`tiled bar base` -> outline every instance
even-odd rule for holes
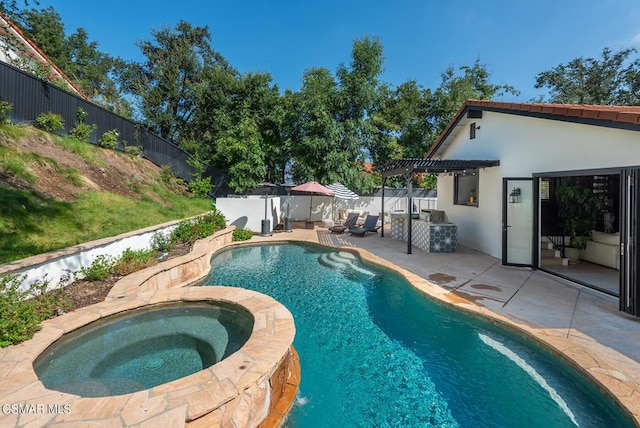
[[[415,219],[412,222],[412,245],[424,251],[432,253],[455,253],[457,245],[457,226],[452,223],[432,223],[421,220]],[[390,231],[392,239],[397,239],[407,241],[408,233],[408,222],[406,214],[396,214],[391,216],[391,227]]]

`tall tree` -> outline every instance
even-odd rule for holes
[[[277,86],[271,84],[271,76],[267,73],[251,73],[236,76],[215,72],[207,74],[206,84],[202,87],[190,128],[194,145],[208,155],[214,165],[227,172],[231,187],[239,193],[256,186],[259,182],[266,181],[279,182],[282,178],[280,158],[288,156],[282,148],[281,127],[283,114],[280,97]]]
[[[84,93],[97,103],[123,116],[130,117],[131,113],[130,105],[121,95],[114,78],[115,69],[117,61],[109,55],[99,50],[97,41],[89,41],[88,34],[85,29],[79,28],[68,37],[66,43],[70,57],[70,62],[65,71],[70,78],[80,86]]]
[[[378,38],[365,36],[353,42],[350,62],[348,67],[341,63],[336,72],[339,84],[339,107],[337,117],[342,129],[342,138],[338,142],[338,149],[350,155],[351,166],[344,169],[340,181],[349,186],[364,191],[370,190],[373,186],[370,174],[364,172],[364,163],[367,153],[366,148],[372,145],[376,139],[376,128],[373,122],[373,116],[380,107],[381,97],[384,92],[384,86],[380,81],[380,76],[383,70],[384,58],[382,45]]]
[[[152,31],[153,39],[139,42],[138,46],[146,58],[144,62],[129,62],[124,65],[120,77],[124,90],[134,96],[137,101],[141,118],[149,128],[161,136],[179,144],[183,143],[182,134],[189,125],[195,111],[196,101],[202,88],[206,83],[205,77],[208,69],[218,67],[222,68],[229,72],[234,72],[225,59],[211,48],[210,43],[211,38],[208,27],[193,26],[188,22],[180,21],[174,29],[163,27]]]
[[[370,116],[378,105],[380,83],[379,79],[384,61],[382,45],[377,38],[364,37],[353,42],[350,64],[339,64],[335,78],[327,68],[314,68],[306,71],[303,77],[303,86],[298,97],[289,97],[290,102],[295,99],[299,114],[296,120],[297,125],[287,125],[288,137],[295,137],[292,147],[294,161],[292,167],[293,178],[297,181],[317,180],[324,183],[339,181],[350,187],[368,190],[372,187],[369,175],[363,173],[363,165],[366,153],[364,149],[366,142],[374,137],[374,128],[371,124]]]
[[[609,48],[603,48],[602,59],[586,58],[575,58],[566,64],[562,64],[541,73],[536,78],[535,88],[548,88],[549,94],[547,101],[555,103],[610,105],[640,105],[640,59],[632,60],[631,56],[636,53],[636,49],[624,49],[613,53]]]
[[[64,70],[71,60],[69,50],[66,45],[66,37],[64,25],[60,15],[50,6],[40,10],[34,8],[23,10],[17,23],[28,38],[35,42],[38,47],[57,65]]]
[[[14,19],[19,16],[21,4],[24,4],[24,6],[28,7],[30,3],[39,4],[37,0],[31,0],[31,2],[28,0],[18,1],[20,0],[0,0],[0,13],[4,14],[12,19]]]
[[[99,50],[97,41],[89,41],[89,36],[85,29],[79,28],[67,38],[65,28],[60,16],[52,6],[39,10],[34,8],[22,11],[18,22],[25,35],[35,42],[38,47],[93,101],[122,115],[130,116],[129,104],[121,97],[115,82],[112,77],[114,69],[114,59],[109,55]]]
[[[388,90],[387,96],[382,100],[380,109],[373,117],[379,136],[375,146],[369,146],[370,157],[375,163],[384,162],[402,157],[422,157],[426,152],[432,125],[426,120],[430,112],[431,91],[423,87],[413,80],[408,80],[392,90]]]
[[[239,123],[224,131],[216,143],[216,151],[213,158],[217,165],[224,165],[228,178],[228,185],[235,191],[241,193],[256,187],[260,182],[264,181],[265,171],[264,153],[262,145],[262,139],[258,127],[253,119],[247,116],[242,118]]]
[[[341,137],[341,131],[335,116],[337,104],[337,84],[331,72],[325,68],[314,68],[306,71],[303,76],[303,86],[300,92],[300,115],[297,119],[299,140],[295,142],[293,149],[294,163],[292,167],[293,181],[300,182],[311,180],[327,183],[337,179],[350,161],[350,156],[346,153],[338,150],[337,143]]]
[[[428,118],[433,128],[430,134],[427,149],[444,129],[446,125],[467,99],[487,100],[509,93],[516,95],[520,93],[513,87],[506,84],[495,84],[490,82],[491,74],[484,65],[477,60],[472,66],[461,66],[462,75],[457,75],[453,67],[448,67],[441,75],[442,81],[440,85],[433,93],[431,101],[430,114]]]

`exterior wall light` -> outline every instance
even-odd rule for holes
[[[521,193],[521,189],[519,188],[514,187],[512,191],[509,195],[509,203],[519,203],[520,201]]]

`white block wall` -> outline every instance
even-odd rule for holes
[[[91,242],[5,264],[0,267],[0,276],[11,274],[26,275],[21,288],[26,289],[32,284],[45,278],[49,281],[50,288],[66,285],[74,281],[73,273],[78,271],[83,267],[89,267],[97,256],[106,255],[117,258],[127,249],[138,250],[151,248],[151,239],[154,233],[168,234],[175,226],[175,221],[171,225],[142,229],[140,233],[133,232],[106,239]],[[24,264],[28,267],[18,267]],[[33,259],[33,265],[29,261]]]
[[[261,223],[265,216],[265,200],[264,196],[246,196],[248,197],[216,198],[216,207],[225,217],[227,221],[227,225],[233,225],[240,229],[248,229],[256,233],[261,233]],[[281,198],[276,196],[269,196],[267,203],[267,218],[271,220],[271,231],[280,222],[281,214]]]

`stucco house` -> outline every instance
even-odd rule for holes
[[[423,159],[409,159],[396,162],[381,169],[383,176],[429,172],[438,174],[438,209],[446,212],[446,220],[456,226],[458,243],[501,259],[504,265],[528,266],[558,275],[619,298],[620,310],[640,316],[640,291],[636,271],[640,269],[639,252],[635,245],[640,239],[637,221],[640,201],[640,107],[541,104],[468,100],[458,111]],[[577,213],[583,227],[578,232],[567,219],[567,208]],[[560,196],[568,190],[582,197],[576,202],[562,204]],[[576,259],[569,259],[569,247],[576,246]]]

